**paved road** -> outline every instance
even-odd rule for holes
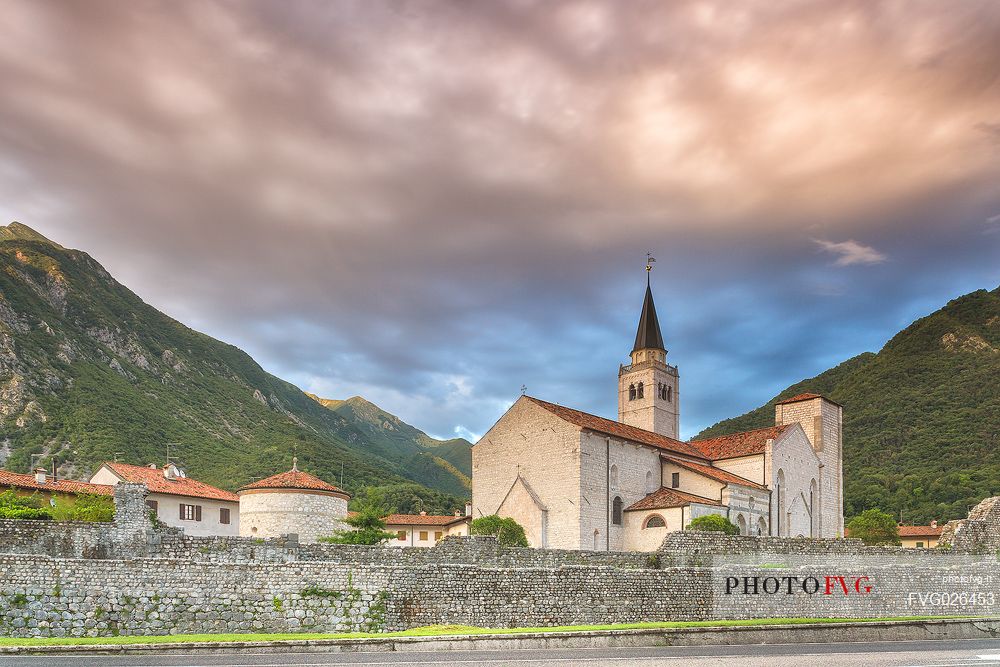
[[[1000,640],[966,640],[959,641],[886,642],[861,644],[814,644],[616,649],[577,649],[519,650],[499,652],[471,651],[330,654],[314,653],[289,653],[206,655],[0,657],[0,666],[53,667],[237,667],[312,667],[318,665],[339,665],[393,667],[426,667],[430,665],[450,665],[486,667],[568,667],[574,665],[621,667],[679,667],[683,666],[770,667],[796,667],[802,665],[823,665],[827,667],[901,667],[951,667],[1000,665]]]

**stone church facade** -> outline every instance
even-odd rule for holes
[[[746,535],[834,537],[843,535],[842,406],[816,394],[802,394],[777,403],[774,426],[717,438],[685,442],[679,440],[680,392],[678,368],[669,365],[648,283],[630,364],[619,367],[617,422],[528,396],[521,396],[473,448],[473,517],[497,514],[513,518],[524,526],[531,547],[584,550],[654,551],[669,532],[685,529],[698,515],[717,514],[727,517]]]

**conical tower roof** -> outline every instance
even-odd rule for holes
[[[650,285],[648,282],[634,346],[633,352],[644,349],[652,349],[665,350],[655,309]]]

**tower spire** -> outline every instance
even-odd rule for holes
[[[650,275],[652,268],[652,263],[656,261],[648,252],[646,265],[647,279],[647,286],[634,345],[633,352],[644,349],[650,349],[665,350],[652,296],[650,281]]]

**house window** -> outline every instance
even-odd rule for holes
[[[179,504],[180,514],[180,519],[190,521],[202,521],[202,506],[198,505]]]
[[[155,513],[159,512],[158,511],[158,501],[154,500],[148,500],[148,498],[145,502],[147,506]]]
[[[428,532],[426,531],[420,531],[419,536],[419,540],[423,541],[427,541],[428,539]]]
[[[637,399],[636,398],[636,389],[634,384],[630,384],[629,389],[629,401]]]
[[[400,541],[405,541],[407,538],[407,534],[405,530],[398,530],[396,536],[397,534],[397,539]]]
[[[435,531],[434,536],[435,541],[442,539],[443,535],[443,532],[439,531]]]
[[[916,543],[916,548],[923,548],[924,544],[924,543],[919,541],[917,542]]]
[[[642,399],[644,396],[644,385],[641,381],[637,386],[636,395],[638,399]]]
[[[673,472],[671,475],[671,488],[679,488],[679,472]]]
[[[220,518],[219,520],[220,524],[227,525],[231,523],[231,510],[228,508],[220,508]]]
[[[658,515],[650,515],[647,519],[643,527],[646,528],[657,528],[666,527],[666,523],[662,516]]]
[[[622,497],[616,496],[613,501],[612,508],[612,523],[619,526],[622,525],[623,505]]]

